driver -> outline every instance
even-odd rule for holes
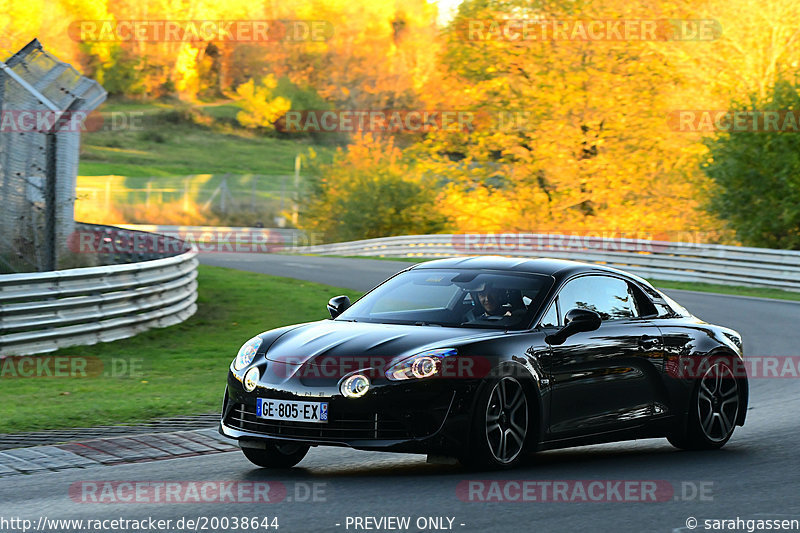
[[[484,287],[484,289],[477,292],[478,299],[485,312],[483,316],[511,316],[512,314],[510,310],[506,310],[503,306],[504,302],[504,295],[505,291],[501,289],[489,287]]]

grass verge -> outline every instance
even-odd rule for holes
[[[49,355],[90,357],[102,360],[104,374],[114,368],[124,375],[74,378],[15,378],[4,372],[0,377],[0,433],[138,422],[157,417],[208,412],[220,408],[228,366],[242,343],[256,334],[283,325],[321,319],[327,316],[325,304],[333,295],[346,294],[352,298],[359,297],[359,292],[302,281],[217,267],[199,266],[200,286],[197,313],[184,323],[169,328],[150,330],[131,338],[97,345],[66,348]],[[124,365],[129,370],[132,362],[137,364],[136,374],[122,370]]]
[[[158,102],[128,103],[108,102],[98,110],[104,118],[103,129],[83,133],[78,175],[84,176],[118,175],[123,176],[161,176],[228,173],[237,174],[293,174],[295,155],[307,153],[312,146],[322,158],[332,158],[334,147],[320,146],[309,139],[268,137],[258,135],[238,126],[234,118],[239,109],[233,104],[196,106]]]
[[[695,282],[686,282],[650,279],[649,281],[655,286],[661,289],[674,289],[691,291],[754,297],[776,299],[781,300],[800,301],[800,293],[778,289],[740,286],[733,286]]]

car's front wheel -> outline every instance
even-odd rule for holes
[[[718,449],[725,445],[732,435],[738,418],[740,406],[740,397],[739,384],[727,362],[721,360],[713,362],[703,374],[694,389],[684,428],[680,432],[669,436],[668,440],[676,447],[681,449],[698,450]]]
[[[303,459],[309,450],[309,446],[290,442],[281,444],[267,443],[265,449],[245,447],[241,448],[246,458],[252,463],[260,467],[280,469],[293,467]]]
[[[479,395],[473,420],[471,441],[468,449],[461,459],[466,466],[477,467],[509,468],[518,464],[524,455],[528,439],[530,410],[527,396],[522,383],[512,376],[501,376],[488,382]]]

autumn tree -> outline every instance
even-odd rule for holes
[[[302,203],[300,226],[308,231],[320,234],[326,242],[331,242],[409,234],[423,234],[436,233],[444,227],[445,219],[436,206],[436,186],[415,174],[414,166],[394,143],[392,138],[382,139],[367,134],[356,136],[352,144],[345,150],[339,149],[331,164],[321,164],[311,153],[311,175],[308,192]]]
[[[291,101],[281,96],[275,96],[273,92],[277,86],[277,81],[274,76],[268,75],[261,79],[258,85],[253,79],[238,87],[236,91],[242,111],[237,114],[237,121],[245,127],[273,130],[275,122],[291,108]]]
[[[449,71],[435,105],[446,109],[457,105],[475,112],[475,127],[468,131],[446,131],[433,135],[418,147],[422,163],[430,173],[446,178],[450,184],[444,206],[454,215],[458,231],[493,230],[569,230],[644,231],[659,232],[699,228],[705,223],[696,198],[695,180],[701,179],[693,159],[696,140],[677,135],[666,127],[667,99],[682,81],[671,71],[667,43],[638,40],[574,40],[564,39],[510,40],[490,31],[491,21],[520,20],[601,20],[660,19],[666,16],[656,1],[638,5],[591,0],[580,2],[553,1],[533,4],[521,1],[466,0],[462,5],[448,32],[443,62]],[[486,22],[487,33],[474,39],[463,30],[476,20]],[[490,208],[476,211],[474,198],[483,198]]]
[[[394,109],[419,106],[418,95],[426,86],[437,66],[437,53],[439,42],[435,5],[425,0],[408,0],[400,4],[394,0],[378,0],[367,2],[353,2],[349,0],[301,0],[292,4],[293,18],[308,21],[326,21],[330,26],[328,38],[305,42],[284,41],[264,48],[265,64],[279,77],[285,75],[299,86],[309,86],[335,107],[342,109]]]
[[[674,12],[687,19],[712,21],[720,29],[714,39],[690,39],[670,43],[669,52],[674,71],[685,79],[686,83],[676,95],[676,100],[683,105],[692,104],[694,109],[726,109],[732,101],[743,101],[751,96],[763,100],[768,97],[778,80],[795,80],[800,62],[800,36],[796,22],[800,17],[800,4],[794,0],[766,0],[755,2],[748,0],[682,0],[674,4]]]

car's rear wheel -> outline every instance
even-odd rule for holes
[[[309,450],[309,446],[301,444],[288,442],[280,444],[266,443],[266,449],[242,447],[242,451],[247,459],[252,463],[260,467],[280,469],[281,468],[291,468],[300,462],[305,456]]]
[[[460,460],[467,466],[476,467],[510,468],[518,464],[524,455],[528,441],[530,408],[523,384],[514,377],[506,375],[490,380],[480,393],[473,418],[472,431],[469,447]]]
[[[740,395],[739,384],[729,364],[723,360],[713,361],[698,382],[694,390],[684,429],[680,432],[669,436],[668,440],[676,447],[682,449],[697,450],[718,449],[725,445],[733,433],[739,413],[740,405]]]

